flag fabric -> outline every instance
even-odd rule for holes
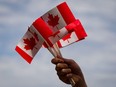
[[[77,18],[76,20],[70,9],[66,3],[67,2],[64,2],[49,11],[43,15],[39,18],[34,21],[31,26],[30,26],[25,34],[18,44],[15,49],[28,63],[31,63],[34,57],[41,47],[43,44],[46,47],[51,47],[56,43],[57,43],[59,47],[63,47],[78,41],[84,39],[87,35],[81,23]]]
[[[79,20],[77,20],[64,27],[55,33],[51,36],[50,35],[49,40],[53,43],[51,44],[55,44],[57,42],[59,47],[63,47],[73,43],[81,40],[85,38],[87,35],[85,32],[85,31],[82,25]]]
[[[45,46],[49,47],[48,46],[52,47],[53,45],[48,38],[48,37],[52,35],[53,33],[51,30],[41,18],[39,18],[33,22],[31,26],[30,26],[25,34],[16,47],[16,51],[29,63],[31,63],[32,60],[43,44],[45,45],[46,43],[49,44]]]

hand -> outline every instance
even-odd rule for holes
[[[67,84],[70,84],[70,79],[72,78],[76,84],[74,87],[87,87],[86,84],[86,82],[85,82],[83,74],[79,66],[75,61],[71,59],[59,58],[54,58],[50,61],[57,66],[56,67],[57,74],[60,80]]]

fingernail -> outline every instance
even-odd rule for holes
[[[71,72],[70,74],[67,74],[68,79],[69,78],[73,77],[72,76]]]
[[[62,69],[62,72],[66,72],[66,69]]]

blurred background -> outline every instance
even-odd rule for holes
[[[62,53],[65,58],[71,58],[75,60],[80,66],[81,67],[85,77],[88,87],[115,87],[116,85],[116,15],[116,0],[0,0],[0,87],[69,87],[71,86],[65,84],[59,80],[56,74],[55,67],[51,62],[51,60],[53,57],[48,51],[47,49],[43,48],[37,54],[32,62],[32,64],[28,64],[25,60],[23,60],[19,54],[15,52],[15,47],[27,30],[28,26],[30,26],[35,19],[36,19],[52,8],[64,1],[66,1],[70,8],[74,14],[75,17],[80,20],[84,27],[88,35],[88,37],[84,40],[61,49]]]

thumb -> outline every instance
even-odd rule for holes
[[[61,58],[53,58],[51,61],[53,64],[62,63],[65,61]]]

